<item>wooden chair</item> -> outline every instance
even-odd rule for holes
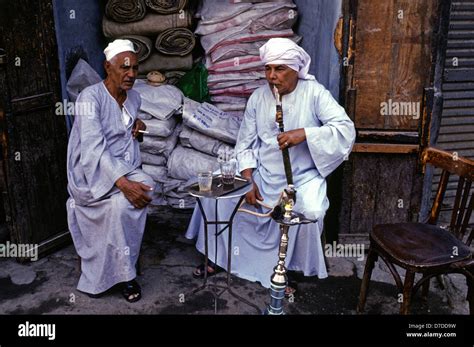
[[[379,256],[387,265],[396,282],[398,289],[403,293],[400,314],[408,314],[412,297],[422,285],[422,296],[426,297],[429,290],[429,282],[432,277],[450,273],[460,273],[466,276],[468,288],[467,298],[469,302],[470,314],[474,314],[474,261],[470,247],[473,237],[474,231],[467,232],[474,203],[474,196],[471,192],[471,186],[474,176],[474,161],[460,157],[455,157],[450,153],[433,148],[426,148],[422,154],[422,161],[424,165],[429,164],[442,169],[440,182],[428,220],[424,223],[401,223],[376,225],[370,235],[370,245],[361,286],[357,312],[361,313],[364,309],[369,283],[374,265]],[[436,226],[450,175],[458,175],[459,179],[449,227],[445,228]],[[406,270],[405,280],[403,284],[394,264]],[[422,278],[415,284],[415,273],[422,273]]]

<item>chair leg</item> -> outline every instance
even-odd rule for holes
[[[412,293],[415,275],[415,272],[413,272],[408,270],[407,269],[404,283],[402,303],[401,305],[400,312],[401,315],[405,315],[409,314]]]
[[[368,254],[367,259],[365,266],[359,297],[359,301],[356,309],[357,313],[362,313],[364,310],[370,280],[375,263],[378,257],[376,252],[370,247]]]

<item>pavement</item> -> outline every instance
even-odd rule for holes
[[[161,208],[153,211],[148,219],[142,250],[142,275],[138,276],[138,282],[142,285],[143,298],[135,303],[127,303],[119,292],[112,292],[100,299],[93,299],[75,290],[80,275],[78,257],[72,244],[35,262],[21,264],[10,258],[0,258],[0,314],[110,314],[114,315],[135,314],[172,314],[195,315],[217,314],[248,315],[261,314],[256,309],[241,302],[225,291],[216,301],[207,289],[191,295],[192,290],[200,286],[203,280],[194,279],[191,274],[195,266],[201,262],[202,258],[192,243],[183,236],[192,211]],[[284,307],[286,313],[292,315],[354,315],[366,258],[327,257],[329,277],[325,279],[304,276],[293,272],[290,277],[298,283],[298,290],[295,296],[285,300]],[[467,286],[463,275],[454,274],[444,277],[444,288],[436,281],[432,281],[428,301],[423,301],[418,293],[413,299],[412,314],[468,315],[469,311],[466,299]],[[379,260],[374,270],[368,296],[365,314],[384,315],[399,314],[398,291],[386,266]],[[232,287],[234,291],[263,310],[269,303],[269,292],[258,283],[254,283],[232,276]],[[209,279],[221,284],[225,283],[226,274],[222,273]]]

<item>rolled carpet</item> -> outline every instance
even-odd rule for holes
[[[145,75],[151,71],[155,71],[156,70],[161,71],[184,70],[191,70],[193,62],[192,53],[182,57],[173,57],[165,55],[155,52],[145,61],[139,64],[139,69],[138,74],[141,76]]]
[[[177,13],[185,7],[187,3],[187,0],[145,0],[146,6],[153,10],[154,11],[161,14],[168,14]]]
[[[149,13],[140,21],[129,23],[117,23],[104,16],[102,25],[104,36],[108,38],[116,38],[127,35],[154,36],[170,28],[183,27],[190,27],[192,18],[189,12],[185,12],[182,14],[178,14],[162,15]]]
[[[193,49],[196,43],[194,33],[186,28],[171,28],[166,30],[159,34],[156,40],[155,45],[156,49],[160,52],[167,55],[171,55],[184,56],[190,53]]]
[[[147,37],[143,36],[135,35],[126,35],[119,38],[123,39],[127,39],[133,42],[137,50],[138,60],[139,64],[140,63],[146,60],[150,55],[152,51],[153,46],[152,45],[152,40]]]
[[[146,14],[146,8],[144,0],[108,0],[105,11],[107,17],[111,19],[116,22],[123,23],[133,22],[138,21],[144,18]]]

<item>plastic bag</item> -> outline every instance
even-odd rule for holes
[[[208,72],[205,66],[201,63],[197,64],[188,72],[180,79],[176,85],[183,93],[187,97],[200,103],[205,102],[210,102],[210,97],[208,88],[207,84]]]

